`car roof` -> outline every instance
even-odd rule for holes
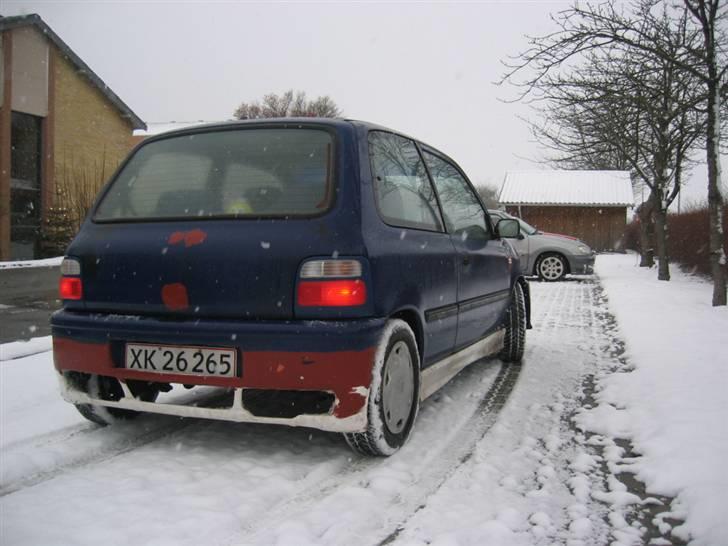
[[[227,129],[232,127],[257,126],[281,126],[285,127],[290,126],[315,125],[336,127],[337,126],[348,125],[348,121],[337,118],[322,118],[306,117],[304,118],[273,118],[241,120],[231,120],[219,122],[214,122],[184,127],[162,132],[155,135],[150,135],[146,140],[154,140],[158,137],[164,137],[205,132],[216,129]]]
[[[392,133],[414,141],[426,148],[435,152],[444,158],[458,165],[455,160],[437,148],[405,133],[371,122],[347,118],[296,117],[288,118],[272,118],[241,120],[232,120],[221,122],[215,122],[185,127],[164,132],[145,138],[139,145],[157,140],[161,140],[171,136],[178,136],[210,131],[216,129],[225,129],[233,127],[258,126],[264,127],[279,126],[285,127],[292,126],[314,125],[328,127],[337,127],[352,126],[366,130],[374,130]]]

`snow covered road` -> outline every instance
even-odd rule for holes
[[[593,278],[549,284],[532,283],[534,329],[529,332],[523,365],[506,367],[496,359],[471,366],[423,405],[411,440],[400,452],[387,459],[365,459],[352,454],[340,436],[307,429],[177,419],[164,416],[144,416],[134,422],[103,428],[87,423],[59,398],[49,351],[0,362],[0,544],[220,544],[527,544],[637,544],[680,543],[668,533],[676,522],[664,517],[653,524],[654,515],[668,511],[670,499],[646,496],[620,474],[619,466],[606,463],[627,461],[629,445],[615,434],[596,434],[578,429],[576,416],[592,407],[595,377],[628,368],[601,286]]]

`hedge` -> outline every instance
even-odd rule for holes
[[[709,213],[706,205],[702,208],[696,208],[680,214],[672,213],[668,214],[668,254],[671,262],[677,263],[687,272],[710,276],[709,241]],[[634,250],[639,251],[639,224],[634,220],[626,226],[622,241],[623,247]],[[723,218],[724,250],[728,256],[728,230],[728,206],[724,206]]]

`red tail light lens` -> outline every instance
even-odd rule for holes
[[[82,284],[80,277],[63,277],[60,279],[59,290],[61,299],[68,300],[81,300],[83,295]]]
[[[366,285],[360,280],[331,280],[329,281],[304,281],[299,283],[298,290],[298,305],[303,306],[332,307],[357,306],[365,304],[367,296],[366,289]]]

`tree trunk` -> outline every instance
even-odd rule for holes
[[[652,192],[647,200],[642,205],[638,213],[640,224],[640,267],[646,267],[650,268],[654,266],[654,250],[653,241],[654,233],[652,212],[654,208]]]
[[[723,216],[724,201],[721,191],[721,171],[719,159],[720,141],[720,96],[718,90],[718,76],[711,78],[708,87],[709,103],[707,125],[707,148],[708,188],[709,227],[710,231],[709,244],[710,253],[711,271],[713,282],[713,291],[712,306],[726,306],[726,257],[724,249]],[[713,69],[711,76],[718,70]]]
[[[666,219],[667,211],[661,206],[657,206],[653,212],[655,221],[655,235],[658,258],[658,280],[669,281],[670,279],[667,245],[668,235],[668,231]]]

